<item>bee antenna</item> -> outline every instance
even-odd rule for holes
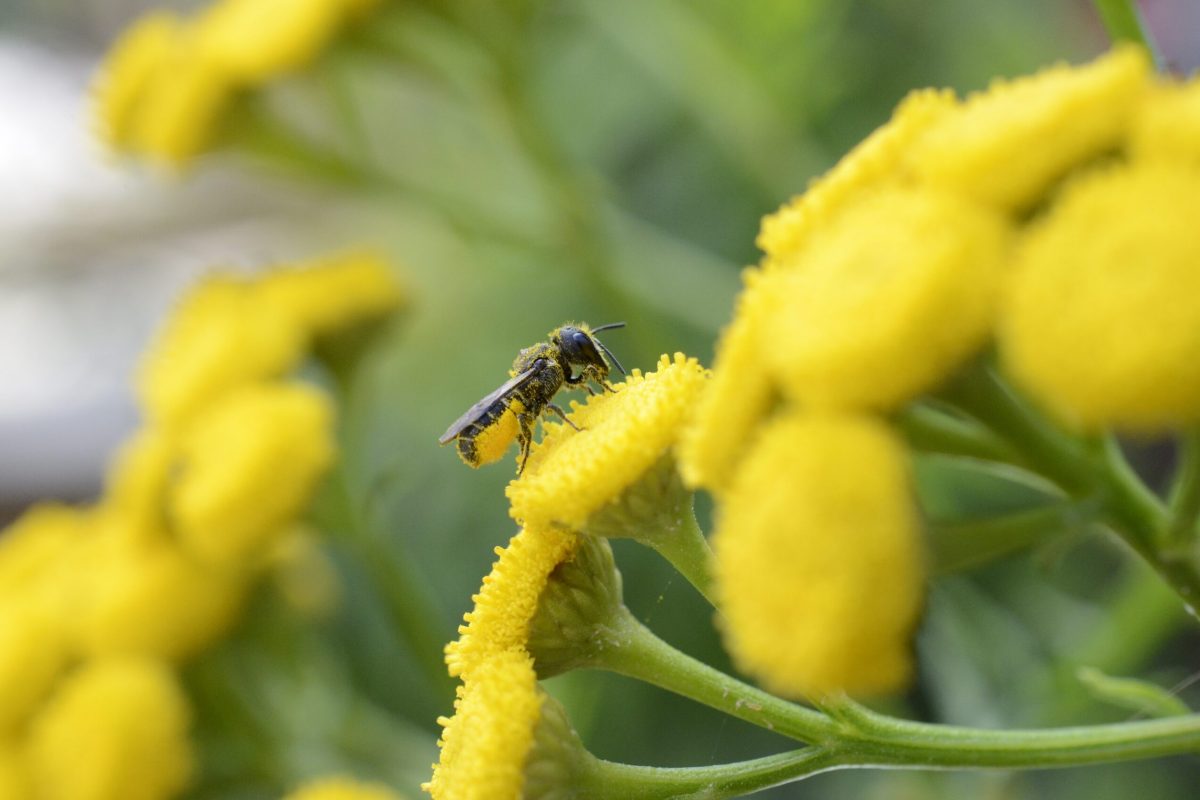
[[[626,323],[622,321],[623,322],[617,322],[605,324],[591,329],[591,333],[597,333],[605,330],[621,328],[625,327]]]
[[[619,362],[608,348],[598,339],[594,339],[604,353],[617,369],[620,371],[623,376],[627,374],[626,372]]]

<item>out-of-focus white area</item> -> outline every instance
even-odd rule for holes
[[[94,58],[73,57],[14,37],[0,38],[0,291],[0,509],[16,507],[37,497],[84,497],[94,492],[111,451],[138,422],[131,389],[136,358],[171,302],[197,274],[216,265],[249,266],[283,258],[297,251],[280,220],[283,199],[218,171],[202,170],[187,178],[148,174],[129,164],[115,165],[90,135],[86,92],[95,64]],[[289,217],[304,216],[294,197],[288,201]]]

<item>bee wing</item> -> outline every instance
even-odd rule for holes
[[[451,425],[439,439],[439,444],[445,445],[454,439],[468,426],[479,419],[495,401],[527,381],[534,374],[534,368],[531,367],[511,379],[476,403]]]

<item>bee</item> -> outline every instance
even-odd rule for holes
[[[626,372],[611,352],[594,334],[602,331],[623,327],[625,322],[602,325],[593,329],[582,323],[563,325],[550,332],[547,340],[521,350],[513,363],[508,381],[476,403],[451,425],[439,439],[441,446],[455,440],[460,459],[473,468],[499,460],[515,439],[520,446],[518,476],[523,472],[529,453],[535,422],[545,410],[552,412],[574,428],[580,430],[552,400],[562,386],[585,389],[591,395],[596,394],[590,383],[595,383],[604,391],[614,391],[607,381],[610,370],[609,361],[623,376]]]

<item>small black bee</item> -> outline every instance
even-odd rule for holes
[[[523,472],[529,454],[534,424],[544,410],[550,410],[578,431],[561,408],[551,401],[563,384],[596,394],[589,382],[595,382],[603,390],[614,391],[607,381],[610,369],[608,361],[624,375],[624,369],[610,351],[594,334],[605,330],[623,327],[625,322],[617,322],[591,329],[584,323],[564,325],[550,332],[548,340],[520,350],[510,371],[511,379],[475,404],[453,423],[438,440],[443,445],[457,439],[457,450],[463,461],[473,468],[500,460],[515,438],[520,446],[518,476]],[[579,374],[571,374],[574,366],[579,366]]]

